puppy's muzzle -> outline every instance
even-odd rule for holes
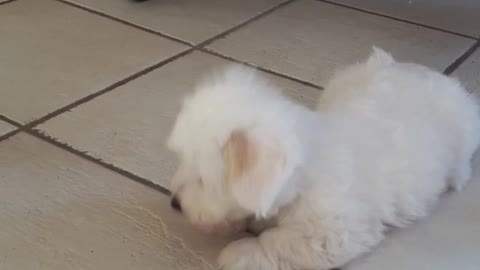
[[[176,211],[181,213],[182,212],[182,208],[180,202],[176,196],[173,196],[171,199],[170,204],[172,208]]]

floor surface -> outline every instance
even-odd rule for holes
[[[480,0],[406,0],[152,0],[140,3],[123,0],[0,0],[0,270],[127,269],[166,269],[170,270],[215,269],[214,262],[219,251],[229,240],[200,235],[181,217],[168,208],[169,179],[175,168],[175,159],[163,146],[180,104],[181,98],[192,89],[198,79],[214,69],[233,63],[239,63],[257,69],[293,99],[307,106],[313,106],[327,80],[337,68],[366,58],[373,45],[384,48],[400,60],[417,62],[459,78],[472,93],[480,94]],[[354,262],[344,269],[360,270],[449,269],[478,270],[480,263],[480,158],[476,158],[474,179],[463,193],[447,195],[431,217],[404,230],[394,232],[371,254]]]

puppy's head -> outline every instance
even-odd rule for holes
[[[237,67],[231,67],[219,76],[200,85],[194,93],[185,99],[182,109],[177,118],[175,125],[168,141],[168,147],[177,154],[180,164],[172,180],[173,197],[172,206],[186,215],[194,225],[203,231],[214,233],[226,233],[243,229],[250,217],[267,216],[278,210],[291,194],[288,183],[295,169],[301,161],[300,147],[292,129],[295,122],[295,112],[296,106],[282,96],[264,81],[259,79],[250,71]]]

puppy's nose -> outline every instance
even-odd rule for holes
[[[181,205],[177,197],[175,196],[174,195],[171,199],[170,204],[173,209],[179,212],[183,212],[182,211]]]

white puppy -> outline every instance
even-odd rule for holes
[[[337,74],[327,86],[316,112],[297,105],[281,95],[276,89],[250,71],[237,67],[229,68],[221,75],[200,85],[194,93],[186,98],[168,143],[169,148],[178,154],[180,165],[172,183],[175,196],[171,199],[173,207],[182,210],[194,225],[206,232],[225,232],[244,229],[248,220],[275,219],[273,226],[267,228],[257,237],[246,238],[232,243],[223,250],[219,259],[220,266],[227,270],[270,270],[313,269],[324,270],[340,266],[371,249],[381,241],[388,226],[400,227],[427,214],[440,195],[449,188],[458,190],[469,180],[471,172],[470,160],[479,143],[480,135],[480,122],[476,103],[457,81],[419,65],[395,62],[391,55],[376,48],[367,62],[356,64]]]

